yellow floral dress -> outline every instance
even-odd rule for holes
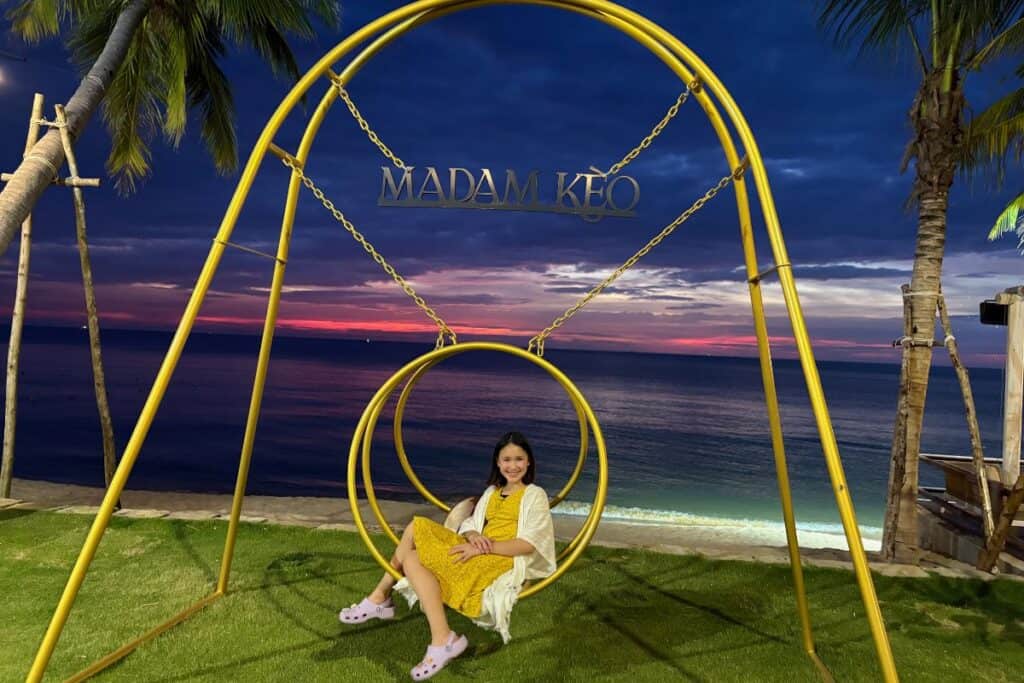
[[[414,520],[414,541],[420,562],[437,577],[440,586],[443,603],[471,618],[481,616],[483,591],[500,576],[513,568],[513,558],[494,554],[479,555],[464,562],[455,561],[458,556],[449,554],[453,547],[466,542],[464,538],[432,520],[417,516]],[[486,521],[483,534],[492,540],[501,541],[513,540],[517,537],[519,509],[525,487],[504,498],[498,491],[491,496],[485,516]]]

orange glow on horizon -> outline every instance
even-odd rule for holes
[[[437,333],[437,327],[429,322],[383,321],[351,321],[278,318],[277,328],[300,331],[343,332],[357,331],[362,333],[373,332],[384,334],[408,334]],[[453,326],[453,330],[458,334],[502,336],[533,335],[532,331],[500,327],[472,326]],[[261,327],[264,319],[227,316],[198,316],[196,321],[201,322],[246,327]]]

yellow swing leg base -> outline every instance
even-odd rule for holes
[[[808,655],[818,671],[819,674],[825,683],[834,683],[834,679],[830,671],[818,656],[815,651],[812,650],[807,652]]]
[[[214,592],[143,635],[112,652],[83,670],[67,679],[64,683],[77,683],[85,680],[124,658],[141,645],[153,639],[187,619],[221,597],[224,593]]]

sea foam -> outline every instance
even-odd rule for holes
[[[698,532],[714,532],[716,540],[726,543],[740,543],[777,546],[786,545],[784,522],[758,519],[714,517],[676,511],[617,506],[605,506],[602,519],[609,521],[644,525],[685,527]],[[804,547],[848,549],[845,534],[841,525],[837,523],[805,522],[797,521],[797,532],[800,545]],[[591,504],[565,501],[552,511],[556,515],[584,517],[590,513]],[[859,526],[865,550],[879,550],[883,529],[873,526]]]

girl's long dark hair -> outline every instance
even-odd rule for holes
[[[491,462],[491,471],[487,484],[501,488],[507,484],[506,478],[502,475],[498,466],[498,460],[501,450],[509,444],[513,444],[523,449],[528,457],[528,468],[522,479],[524,484],[532,484],[535,477],[535,461],[531,446],[524,435],[516,431],[510,431],[503,435],[495,446]]]

